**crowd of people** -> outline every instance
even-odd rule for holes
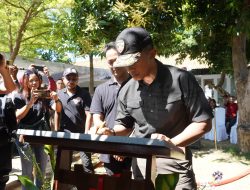
[[[5,59],[2,55],[0,69],[4,88],[0,93],[4,95],[12,92],[12,97],[16,112],[17,128],[23,129],[63,131],[69,133],[85,133],[115,136],[131,136],[139,138],[149,138],[162,140],[181,149],[186,156],[184,160],[162,157],[157,157],[156,161],[157,175],[167,179],[170,175],[176,177],[175,189],[196,189],[195,176],[192,167],[192,154],[189,145],[196,141],[211,129],[212,110],[209,105],[201,88],[193,75],[186,70],[163,64],[155,58],[156,52],[151,36],[145,29],[138,27],[124,29],[118,36],[115,41],[107,44],[104,52],[113,78],[97,87],[92,99],[89,93],[78,86],[79,75],[75,68],[66,68],[61,79],[55,82],[51,76],[47,67],[43,67],[43,73],[49,78],[49,85],[44,85],[42,78],[34,65],[30,65],[19,82],[16,76],[18,69],[14,66],[7,68]],[[145,177],[145,160],[125,157],[116,155],[107,155],[101,154],[100,159],[104,164],[107,174],[112,175],[132,168],[134,178],[140,179]],[[30,160],[24,159],[23,153],[27,148],[31,148],[41,169],[41,173],[45,173],[46,161],[46,155],[43,150],[43,145],[35,146],[26,142],[19,136],[18,140],[20,157],[22,161],[22,174],[30,177],[38,188],[41,188],[42,184],[37,172],[33,172],[33,164]],[[79,152],[85,172],[94,173],[93,166],[91,160],[91,153],[85,152]],[[1,186],[0,190],[2,190],[7,180],[6,176],[11,169],[9,164],[7,169],[2,166],[3,162],[9,163],[9,159],[0,162]],[[66,151],[63,155],[67,157],[72,154]],[[8,147],[1,145],[1,150]],[[54,109],[54,116],[50,111]]]

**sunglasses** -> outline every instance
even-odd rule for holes
[[[73,76],[75,77],[69,76],[64,77],[69,81],[73,81],[74,82],[78,81],[78,77]]]

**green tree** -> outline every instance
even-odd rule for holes
[[[58,28],[59,17],[58,15],[64,16],[67,15],[67,10],[66,8],[71,6],[71,1],[61,0],[56,0],[52,1],[46,0],[22,0],[0,0],[0,14],[2,23],[0,27],[1,37],[0,41],[1,45],[1,51],[10,52],[10,60],[15,61],[17,55],[19,54],[30,57],[35,56],[38,52],[35,50],[40,49],[53,49],[59,51],[62,43],[63,35],[68,35],[63,33],[63,27]]]
[[[93,60],[93,56],[101,54],[105,44],[110,41],[114,40],[116,35],[124,26],[120,16],[116,14],[111,10],[115,3],[115,0],[94,0],[96,1],[90,0],[86,0],[84,1],[78,0],[75,1],[75,6],[72,11],[72,21],[71,19],[72,27],[72,33],[73,39],[75,43],[78,47],[78,53],[81,55],[88,55],[90,60],[90,81],[89,90],[92,95],[94,91]]]

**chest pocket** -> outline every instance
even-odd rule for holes
[[[165,110],[170,113],[175,114],[177,113],[174,112],[182,111],[184,111],[180,109],[183,108],[184,105],[182,100],[181,96],[170,96],[169,98],[168,96],[167,102],[165,106]],[[180,114],[181,113],[179,113],[176,114]]]
[[[181,96],[170,96],[168,97],[166,102],[167,102],[165,106],[165,109],[170,109],[172,106],[173,105],[177,104],[182,103],[182,99]]]
[[[145,122],[145,118],[144,111],[142,108],[143,108],[143,101],[140,99],[135,99],[133,100],[129,100],[127,103],[127,107],[126,109],[129,114],[139,123],[141,123]]]
[[[137,99],[133,100],[131,100],[127,102],[127,110],[131,115],[132,112],[137,110],[141,110],[142,102],[141,100]]]

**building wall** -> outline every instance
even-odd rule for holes
[[[26,69],[28,68],[30,64],[34,64],[38,66],[44,66],[48,67],[51,75],[55,80],[62,78],[63,72],[66,68],[71,67],[73,67],[78,71],[79,75],[79,86],[84,88],[88,88],[89,86],[89,76],[90,70],[89,72],[89,67],[62,63],[46,61],[37,59],[26,59],[19,56],[18,56],[14,64],[19,68]],[[95,87],[109,79],[111,75],[110,70],[101,68],[94,68],[94,85]],[[20,70],[18,75],[19,79],[22,76],[23,70]],[[46,78],[47,77],[43,77],[44,82],[46,83],[48,82]]]

